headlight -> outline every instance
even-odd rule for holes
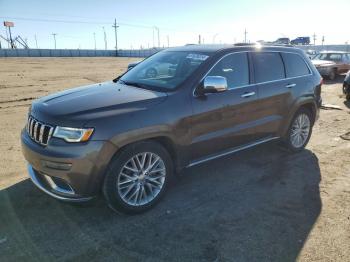
[[[83,142],[88,141],[92,134],[94,130],[93,128],[77,128],[63,127],[57,126],[53,134],[54,137],[61,138],[68,142]]]

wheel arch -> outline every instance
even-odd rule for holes
[[[281,137],[284,137],[287,133],[292,120],[293,120],[293,118],[298,111],[303,108],[308,110],[311,114],[312,118],[312,125],[314,124],[317,119],[318,113],[318,109],[315,101],[311,99],[303,99],[296,102],[296,103],[293,107],[293,108],[288,115],[287,119],[284,124],[281,131]]]

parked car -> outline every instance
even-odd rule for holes
[[[288,45],[290,44],[290,40],[291,39],[287,38],[283,37],[285,38],[278,38],[275,42],[274,40],[273,44]]]
[[[149,78],[153,78],[164,75],[167,76],[168,76],[173,73],[175,73],[176,67],[177,65],[174,63],[169,63],[159,62],[161,63],[154,64],[153,67],[149,68],[146,69],[139,73]],[[134,62],[129,64],[127,70],[129,70],[133,68],[142,61],[137,61],[139,62]]]
[[[297,37],[297,38],[293,40],[292,39],[290,43],[293,45],[309,45],[310,43],[310,37]]]
[[[350,71],[348,71],[344,80],[343,87],[343,92],[346,96],[346,100],[350,100]]]
[[[309,49],[305,51],[305,52],[310,59],[312,59],[318,54],[320,53],[316,50]]]
[[[156,204],[167,190],[171,177],[180,170],[273,140],[281,140],[288,149],[294,152],[302,150],[308,142],[321,105],[321,76],[301,49],[281,47],[232,46],[228,47],[194,45],[164,50],[146,59],[122,75],[111,81],[68,90],[47,96],[34,101],[28,113],[28,121],[21,134],[22,150],[28,165],[29,176],[37,187],[49,195],[62,201],[75,202],[88,201],[102,192],[110,207],[118,212],[131,213],[143,212]],[[176,71],[150,77],[143,73],[151,68],[168,67],[169,62]]]
[[[332,80],[334,80],[337,75],[345,73],[349,71],[350,69],[350,54],[345,52],[335,51],[325,51],[321,52],[313,58],[312,62],[315,66],[321,75],[327,77]]]

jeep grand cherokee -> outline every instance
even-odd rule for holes
[[[280,139],[292,151],[302,150],[308,142],[319,110],[322,78],[302,50],[289,47],[215,46],[192,45],[162,51],[146,59],[113,81],[81,87],[50,95],[34,101],[29,111],[27,124],[21,135],[23,153],[28,163],[29,175],[36,186],[54,198],[74,202],[87,201],[102,192],[110,207],[120,212],[135,213],[144,211],[156,204],[166,191],[171,177],[179,170],[269,141]]]

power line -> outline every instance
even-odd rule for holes
[[[77,24],[83,24],[102,25],[106,25],[110,24],[110,21],[104,21],[100,20],[90,21],[76,20],[54,19],[29,18],[25,17],[14,17],[2,16],[1,19],[11,19],[27,21],[38,22],[58,23]],[[119,25],[138,28],[152,29],[154,26],[149,24],[145,24],[133,23],[123,22],[119,21],[118,24]],[[167,31],[180,32],[184,32],[193,33],[193,31],[174,29],[176,28],[162,27],[157,27],[160,29]],[[205,32],[202,33],[205,33],[211,34],[214,32],[210,32],[209,31]]]

